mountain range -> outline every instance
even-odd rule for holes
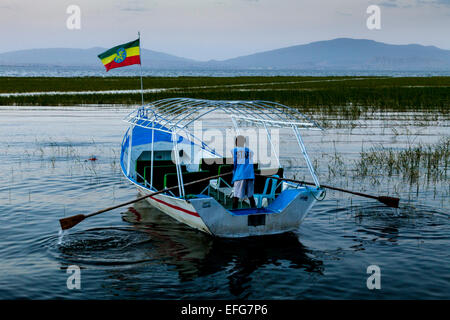
[[[198,61],[151,50],[141,48],[142,63],[146,68],[163,69],[259,69],[330,70],[450,70],[450,50],[441,49],[434,46],[425,46],[417,44],[399,45],[389,44],[363,39],[339,38],[331,40],[320,41],[247,55],[221,61]],[[88,49],[53,48],[23,50],[0,53],[0,65],[37,65],[60,66],[103,66],[97,56],[107,48],[95,47]]]

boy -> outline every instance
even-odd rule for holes
[[[233,185],[233,209],[237,209],[239,199],[243,200],[246,196],[249,199],[251,207],[255,209],[256,205],[255,200],[253,196],[254,192],[254,183],[255,177],[253,163],[253,152],[249,148],[245,147],[246,140],[244,136],[240,135],[236,137],[235,142],[236,147],[232,150],[234,166],[233,171],[233,177],[232,181]]]

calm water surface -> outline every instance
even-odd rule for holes
[[[314,70],[276,69],[272,70],[266,69],[203,69],[199,68],[185,69],[156,69],[152,67],[142,66],[142,72],[144,76],[171,77],[187,76],[222,77],[251,76],[391,76],[395,77],[438,76],[450,76],[450,71],[428,71],[418,70],[414,71],[374,70]],[[137,68],[129,68],[115,69],[105,74],[103,65],[99,64],[98,66],[60,66],[34,65],[18,66],[0,65],[0,76],[13,77],[77,77],[96,76],[100,77],[121,76],[127,76],[136,77],[141,71]]]
[[[371,120],[359,123],[355,129],[331,129],[324,132],[306,133],[304,139],[318,168],[322,182],[375,194],[393,194],[403,198],[400,210],[392,209],[370,200],[329,192],[325,200],[317,204],[296,234],[237,240],[215,239],[177,223],[144,203],[115,210],[85,221],[63,235],[59,234],[58,218],[94,211],[136,198],[137,192],[122,176],[119,166],[119,147],[126,125],[121,119],[131,110],[106,108],[26,108],[0,107],[0,299],[108,299],[115,298],[162,299],[214,299],[218,298],[279,299],[400,299],[450,299],[450,263],[449,180],[410,185],[399,177],[355,179],[351,177],[352,164],[362,149],[379,143],[401,149],[410,143],[432,143],[449,134],[448,122],[417,126],[399,118],[395,123]],[[286,135],[282,138],[283,163],[292,166],[298,178],[302,174],[292,147],[294,137]],[[66,285],[68,275],[66,270],[71,264],[81,267],[81,290],[69,290]],[[378,265],[381,269],[381,290],[367,290],[368,265]],[[349,175],[330,175],[327,167],[337,153],[348,166]],[[94,155],[98,161],[87,160]]]

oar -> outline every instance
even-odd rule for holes
[[[347,193],[359,196],[377,200],[382,203],[390,207],[397,208],[398,208],[400,199],[398,198],[386,196],[375,196],[358,192],[356,192],[339,188],[325,185],[320,185],[321,187],[333,190]],[[315,184],[311,182],[308,182],[290,179],[273,177],[269,176],[272,178],[279,180],[308,185],[315,186]],[[257,175],[262,176],[269,177],[264,175],[257,174]]]
[[[62,230],[66,230],[73,227],[87,218],[92,217],[105,212],[134,203],[153,196],[175,189],[179,188],[179,185],[172,187],[143,196],[136,199],[107,208],[85,215],[84,214],[80,214],[65,218],[59,220]],[[230,174],[233,172],[228,172],[226,173],[206,178],[183,184],[186,186],[225,176]]]

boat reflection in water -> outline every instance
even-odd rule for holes
[[[190,281],[196,278],[211,275],[222,271],[227,273],[230,293],[239,297],[249,285],[253,272],[266,265],[271,264],[276,265],[287,264],[289,269],[302,269],[308,272],[322,274],[323,270],[323,262],[308,256],[310,251],[301,244],[296,235],[292,233],[235,239],[226,239],[210,236],[177,222],[158,210],[143,202],[136,204],[121,215],[123,220],[131,223],[138,231],[148,233],[152,240],[151,257],[157,255],[163,263],[174,267],[178,273],[180,282]]]

